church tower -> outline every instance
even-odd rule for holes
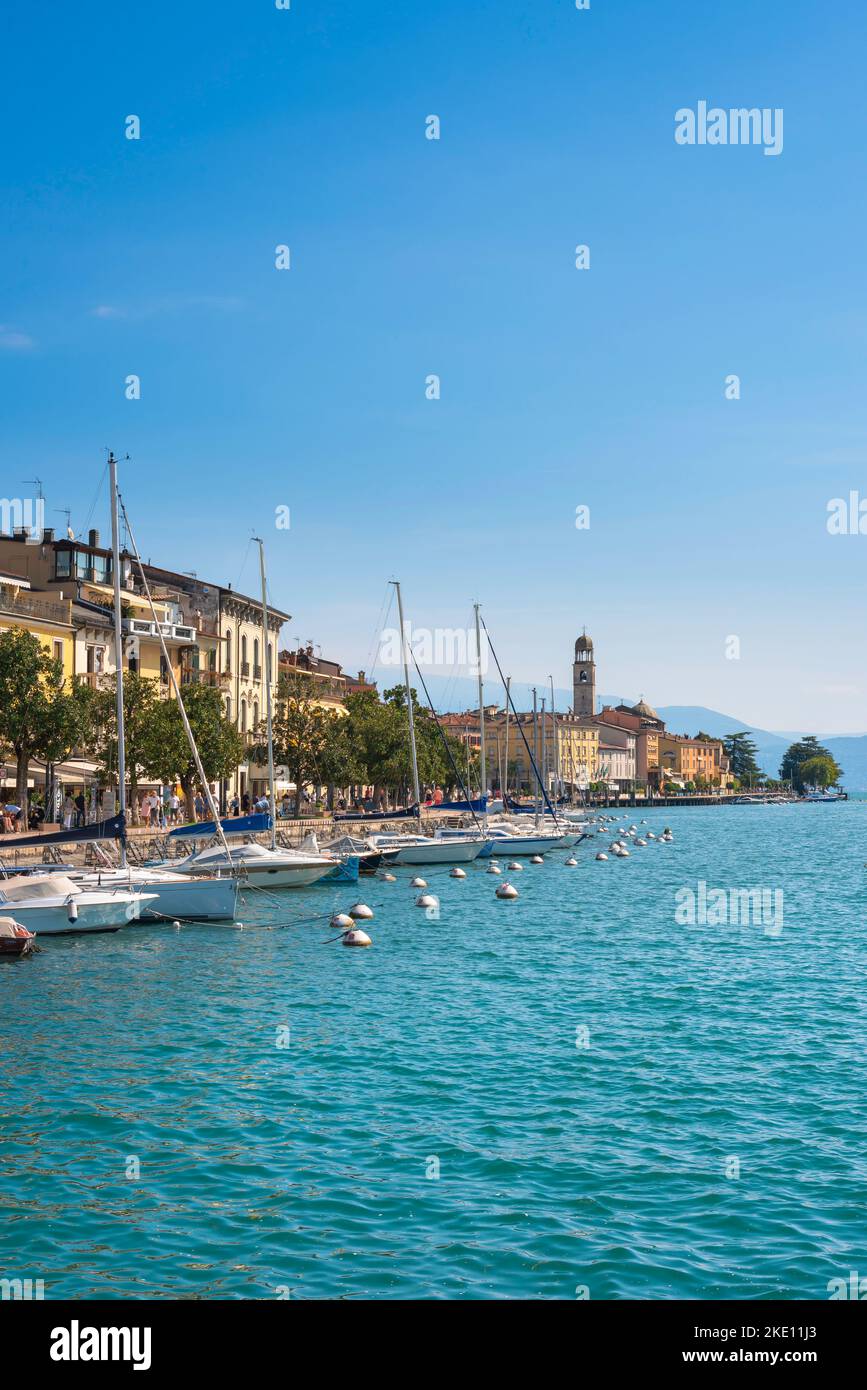
[[[596,713],[596,672],[592,642],[584,631],[575,644],[575,658],[573,666],[573,714],[580,716],[594,717]]]

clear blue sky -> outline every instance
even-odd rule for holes
[[[367,663],[387,577],[400,576],[415,624],[461,626],[478,599],[514,677],[568,684],[573,639],[585,624],[596,642],[602,691],[642,692],[656,704],[706,703],[767,728],[864,729],[866,538],[827,535],[827,500],[866,486],[865,97],[867,18],[856,0],[707,3],[597,0],[583,13],[570,0],[294,1],[286,13],[266,1],[149,5],[32,4],[5,18],[2,50],[3,240],[0,274],[3,493],[26,496],[21,480],[41,476],[50,508],[71,506],[76,530],[85,526],[108,446],[130,457],[124,490],[144,550],[156,561],[251,590],[257,580],[249,533],[268,536],[272,599],[295,616],[283,636],[311,637],[350,669]],[[698,103],[784,108],[784,151],[775,159],[752,147],[678,147],[673,113]],[[591,245],[591,271],[574,270],[575,244]],[[741,401],[723,399],[726,374],[742,377]],[[292,270],[274,270],[276,244],[290,244]],[[141,376],[141,401],[123,398],[127,374]],[[274,529],[274,507],[291,507],[291,530]],[[591,506],[590,531],[574,529],[576,505]],[[725,660],[726,635],[741,637],[741,661]],[[427,374],[441,376],[442,399],[425,400]],[[128,114],[141,117],[141,141],[123,137]],[[441,140],[424,139],[427,115],[441,117]]]

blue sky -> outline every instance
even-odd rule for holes
[[[517,678],[568,684],[573,639],[585,624],[596,642],[600,689],[642,692],[656,704],[707,704],[768,728],[865,729],[864,536],[829,536],[827,501],[867,487],[865,361],[864,11],[853,1],[717,4],[550,0],[420,4],[339,0],[183,5],[155,2],[143,7],[45,4],[6,17],[3,50],[3,254],[0,258],[0,441],[5,495],[24,496],[23,478],[42,477],[50,509],[70,506],[77,531],[87,523],[108,446],[125,456],[124,491],[142,548],[154,561],[255,590],[251,531],[267,536],[272,599],[294,615],[283,636],[310,637],[349,668],[368,665],[387,579],[398,575],[415,625],[461,627],[479,600],[506,668]],[[673,113],[704,98],[710,105],[784,108],[784,152],[774,159],[755,147],[678,147]],[[292,270],[274,270],[274,247],[291,246]],[[575,244],[591,246],[591,270],[574,269]],[[741,400],[723,398],[728,373],[741,376]],[[124,378],[141,376],[141,400],[125,400]],[[424,139],[427,115],[441,117],[441,140]],[[141,140],[124,138],[127,115],[141,117]],[[440,375],[441,400],[425,399],[425,378]],[[291,530],[274,528],[277,506],[291,507]],[[574,529],[577,505],[590,506],[590,530]],[[726,660],[725,639],[740,637],[741,660]],[[98,496],[92,521],[107,528],[106,498]]]

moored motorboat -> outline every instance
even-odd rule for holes
[[[35,942],[35,935],[12,917],[0,917],[0,959],[18,959],[32,952]]]
[[[20,875],[0,881],[0,908],[9,906],[18,922],[41,936],[76,933],[110,932],[138,919],[147,905],[157,896],[145,892],[105,889],[97,892],[81,886],[62,874]]]
[[[230,870],[241,877],[243,887],[245,883],[257,887],[276,888],[309,886],[328,875],[341,861],[334,856],[286,849],[271,849],[254,842],[246,844],[227,846],[215,845],[192,854],[183,859],[163,862],[158,868],[169,868],[183,875],[227,874]]]
[[[392,863],[418,865],[443,863],[448,864],[471,862],[479,856],[486,842],[481,836],[464,839],[439,839],[422,835],[414,836],[402,836],[386,834],[375,834],[370,837],[371,844],[378,850],[397,851]]]

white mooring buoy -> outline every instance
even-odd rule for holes
[[[436,896],[428,894],[422,894],[415,900],[415,906],[426,909],[435,908],[439,906],[439,901]]]
[[[508,871],[523,871],[523,865],[516,861],[512,861],[507,865]]]
[[[342,942],[344,946],[367,947],[372,945],[372,940],[364,931],[359,928],[355,928],[346,931],[342,938]]]
[[[530,857],[530,862],[533,864],[543,864],[544,862],[543,856],[537,854]]]
[[[337,913],[332,916],[330,920],[330,927],[336,930],[350,930],[354,928],[355,924],[353,918],[345,913]]]
[[[373,910],[366,904],[359,902],[349,908],[349,916],[356,920],[371,920],[374,915]]]
[[[492,862],[487,868],[486,871],[489,874],[500,875],[502,871],[499,866]]]
[[[495,891],[495,896],[500,899],[511,900],[518,898],[519,894],[518,891],[512,884],[505,882],[497,887]]]
[[[566,867],[572,867],[576,866],[578,862],[575,857],[571,857],[564,860]]]
[[[380,876],[383,881],[392,882],[396,882],[397,880],[396,876],[389,872],[383,872]]]
[[[598,861],[607,861],[608,855],[603,852],[596,853],[595,859]]]
[[[453,867],[450,871],[449,877],[461,879],[466,879],[466,872],[462,869],[458,867]]]
[[[417,877],[411,880],[410,886],[416,888],[425,888],[428,886],[426,881],[422,877]]]

